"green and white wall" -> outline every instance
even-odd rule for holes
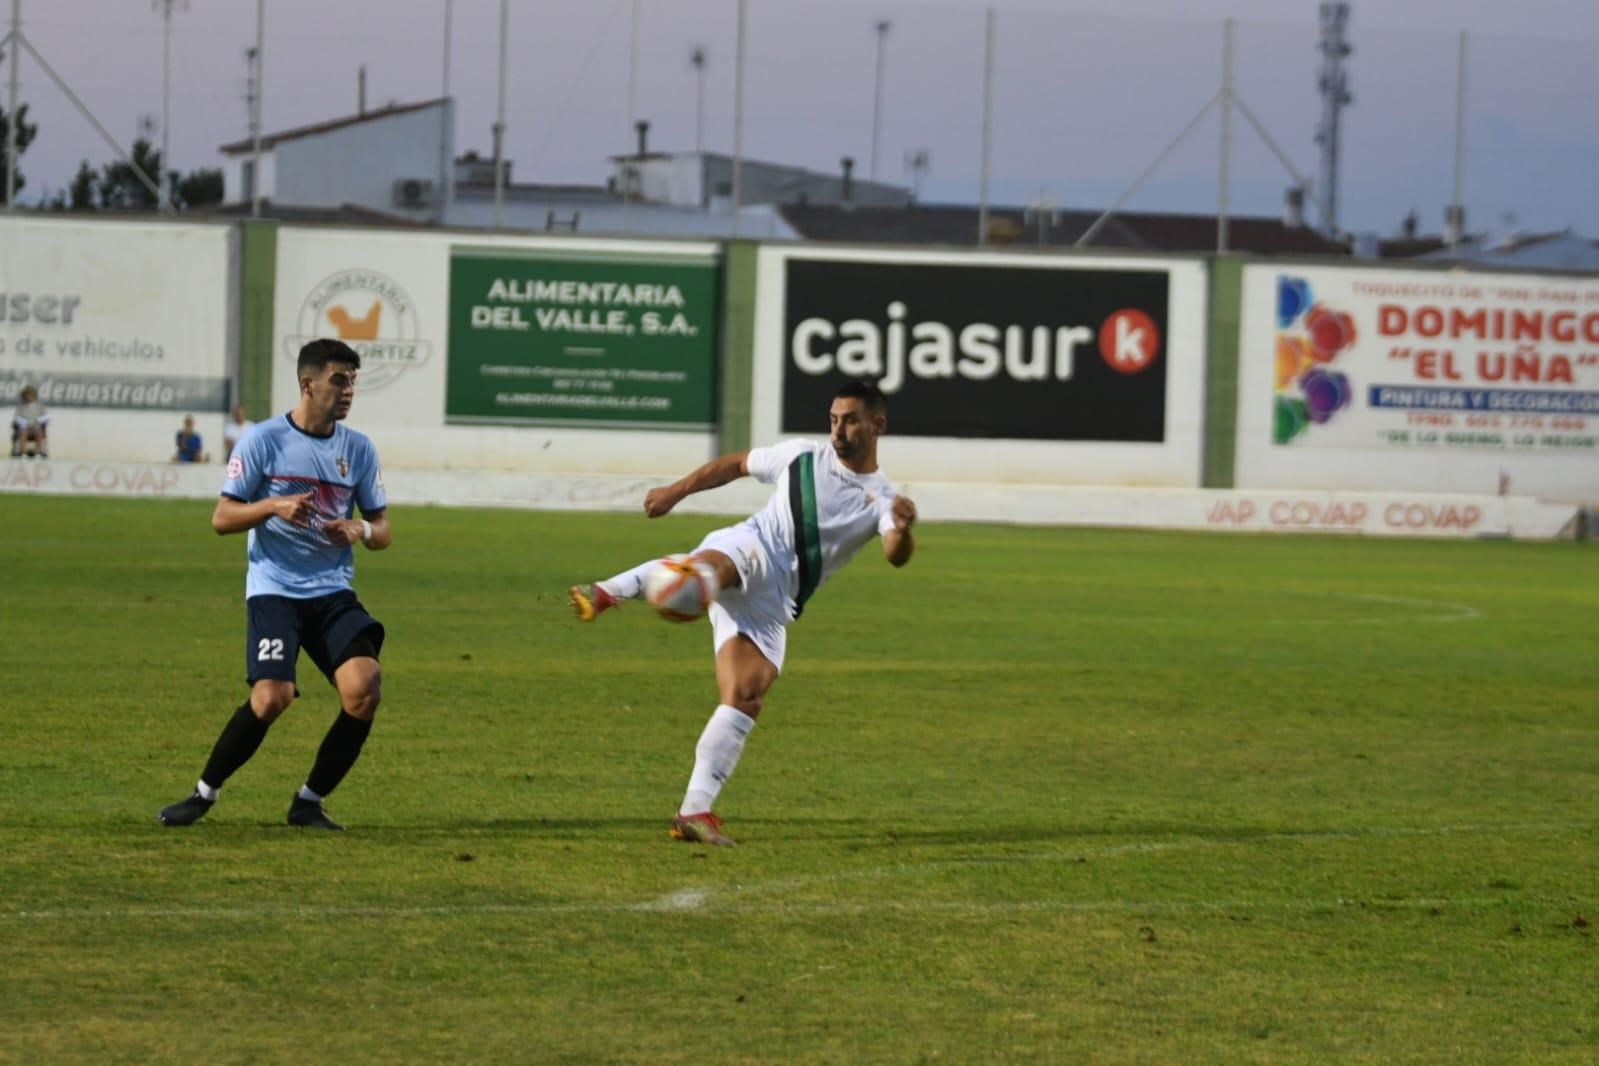
[[[11,404],[24,380],[43,386],[54,414],[52,463],[8,465],[0,490],[213,495],[220,470],[162,468],[184,412],[217,444],[225,407],[240,401],[257,420],[293,405],[295,352],[310,336],[343,336],[365,360],[353,423],[376,438],[396,500],[517,506],[635,508],[642,491],[715,455],[794,435],[822,435],[831,388],[854,376],[882,382],[892,404],[883,465],[935,516],[1009,521],[1458,535],[1555,535],[1599,490],[1599,279],[1213,257],[958,251],[780,243],[578,239],[245,223],[118,222],[0,219],[0,404]],[[742,483],[693,502],[700,511],[738,512],[761,502],[763,488]]]

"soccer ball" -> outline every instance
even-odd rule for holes
[[[687,555],[675,555],[660,559],[645,576],[643,586],[645,599],[665,619],[675,622],[692,622],[705,614],[711,600],[711,594],[705,576],[700,569],[703,564],[692,563]]]

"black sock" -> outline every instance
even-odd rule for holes
[[[325,737],[306,783],[310,790],[324,797],[330,795],[357,761],[372,726],[372,721],[359,719],[341,710]]]
[[[270,724],[258,718],[253,712],[248,699],[235,712],[219,736],[200,779],[213,788],[220,788],[227,779],[254,755],[268,730]]]

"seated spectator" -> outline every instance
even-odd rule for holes
[[[225,450],[224,461],[231,456],[234,450],[245,431],[256,423],[248,419],[243,405],[236,405],[231,416],[224,428],[224,446]]]
[[[19,397],[19,402],[12,421],[11,457],[48,458],[47,428],[50,419],[46,406],[39,400],[35,386],[27,385],[22,388]]]
[[[202,463],[208,461],[208,455],[204,452],[201,435],[195,430],[194,416],[189,415],[184,418],[183,427],[176,433],[176,451],[171,461],[179,463]]]

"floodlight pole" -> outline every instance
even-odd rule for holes
[[[878,176],[878,162],[882,105],[883,78],[886,38],[891,27],[891,21],[882,18],[874,24],[874,31],[877,35],[871,139],[871,150],[870,179],[875,182]]]
[[[442,55],[442,78],[441,97],[448,98],[450,91],[451,42],[453,7],[453,0],[444,0],[443,50]]]
[[[15,212],[18,129],[19,65],[20,56],[18,46],[21,39],[21,0],[12,0],[11,31],[1,44],[9,44],[11,48],[10,65],[8,73],[7,144],[6,185],[6,209],[8,214]]]
[[[630,12],[626,113],[628,135],[624,140],[621,169],[623,193],[623,232],[628,231],[630,207],[633,196],[633,180],[638,171],[628,166],[626,161],[632,149],[631,141],[636,121],[636,95],[639,19],[640,9],[639,0],[632,0]],[[641,144],[639,167],[643,165]]]
[[[259,219],[261,214],[263,179],[261,164],[262,99],[264,84],[264,50],[265,0],[257,0],[255,63],[255,81],[252,102],[252,170],[253,174],[251,217]]]
[[[503,221],[504,179],[503,140],[505,131],[508,22],[508,0],[500,0],[500,25],[497,118],[493,128],[494,182],[494,202],[493,217],[495,230],[501,229]]]
[[[1457,77],[1456,128],[1451,225],[1446,226],[1446,235],[1450,249],[1456,247],[1464,237],[1463,188],[1464,157],[1467,110],[1466,99],[1467,77],[1467,33],[1461,32],[1459,38],[1459,51]]]
[[[993,65],[996,13],[994,6],[988,6],[985,12],[985,24],[980,161],[980,198],[977,243],[980,247],[986,243],[988,230],[990,165],[993,87]]]
[[[1220,147],[1217,234],[1217,254],[1223,254],[1228,250],[1231,135],[1231,118],[1233,102],[1233,39],[1234,19],[1224,19],[1222,74],[1222,82],[1218,98],[1220,102]]]
[[[696,156],[701,157],[700,165],[703,169],[705,118],[705,100],[707,53],[703,46],[695,46],[691,54],[691,65],[696,71],[696,126],[695,149]]]
[[[737,21],[735,67],[735,91],[732,170],[732,215],[730,233],[733,238],[738,238],[739,220],[742,203],[742,149],[743,131],[745,58],[747,34],[747,0],[737,0]]]
[[[163,77],[161,126],[160,173],[155,176],[161,187],[161,202],[166,208],[171,206],[167,175],[171,168],[169,150],[172,12],[175,0],[157,0],[163,10]]]

